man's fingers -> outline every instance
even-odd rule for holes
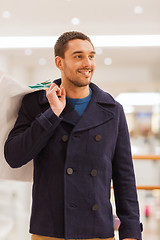
[[[54,98],[54,100],[56,96],[56,98],[58,97],[61,102],[65,102],[66,95],[66,91],[65,91],[64,87],[60,86],[60,87],[54,83],[52,83],[49,89],[46,90],[46,94],[47,98],[51,98],[49,99]]]
[[[53,92],[51,91],[56,92],[58,93],[59,96],[60,91],[61,93],[59,86],[58,88],[58,84],[57,86],[54,82],[50,87],[49,90],[49,92]]]
[[[46,90],[46,94],[49,98],[49,95],[51,97],[53,95],[59,97],[61,97],[61,89],[58,87],[59,86],[53,83],[50,88]]]
[[[65,89],[60,87],[57,85],[53,83],[52,83],[49,89],[46,90],[46,96],[49,102],[51,108],[56,115],[59,116],[63,110],[66,104],[66,101],[65,97],[66,97]]]
[[[53,88],[58,87],[55,83],[52,83],[50,86],[49,90],[52,90]]]

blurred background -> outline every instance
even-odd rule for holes
[[[126,115],[130,133],[135,172],[138,191],[138,196],[140,204],[141,220],[144,226],[143,236],[143,240],[160,240],[160,204],[160,13],[160,1],[156,0],[120,0],[122,1],[114,0],[43,0],[26,1],[20,0],[0,0],[0,70],[9,74],[16,80],[25,84],[29,85],[42,82],[49,79],[53,80],[61,76],[54,64],[53,49],[56,37],[64,32],[74,30],[81,31],[90,36],[96,48],[96,70],[93,78],[93,82],[116,98],[119,102],[123,104]],[[0,240],[25,240],[30,239],[30,234],[28,233],[31,204],[31,193],[32,183],[15,181],[0,180]],[[117,229],[119,221],[116,216],[112,192],[112,199],[115,218],[115,229]],[[117,231],[116,232],[116,240],[118,240]]]

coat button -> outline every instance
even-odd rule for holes
[[[96,175],[97,177],[97,170],[96,169],[92,169],[91,174],[91,176],[95,177]]]
[[[95,136],[95,140],[98,142],[101,141],[102,137],[99,133],[98,135]]]
[[[68,135],[63,135],[62,137],[62,141],[65,142],[69,141],[68,140]]]
[[[97,211],[98,209],[98,204],[94,204],[92,207],[93,212],[94,211]]]
[[[73,169],[71,168],[67,168],[67,173],[68,175],[72,175],[73,173]]]

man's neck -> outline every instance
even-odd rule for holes
[[[62,86],[65,88],[66,94],[67,97],[77,99],[84,98],[88,96],[90,92],[89,87],[89,85],[82,87],[72,86],[74,85],[70,86],[66,86],[66,85],[62,83]]]

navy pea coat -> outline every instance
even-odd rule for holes
[[[98,88],[95,84],[91,83],[92,97],[82,117],[79,117],[77,113],[68,101],[60,117],[58,117],[54,114],[50,107],[44,91],[40,91],[29,94],[24,97],[15,126],[10,133],[5,144],[5,158],[9,165],[14,168],[18,168],[34,159],[34,171],[32,211],[30,225],[30,232],[39,235],[61,238],[71,239],[109,238],[114,236],[113,218],[110,198],[111,180],[113,179],[114,192],[116,204],[117,214],[121,222],[119,230],[120,239],[129,238],[141,239],[141,225],[139,221],[139,210],[136,191],[135,180],[130,147],[130,141],[125,117],[122,106],[117,102],[107,93]],[[61,79],[55,81],[56,84],[60,85]]]

